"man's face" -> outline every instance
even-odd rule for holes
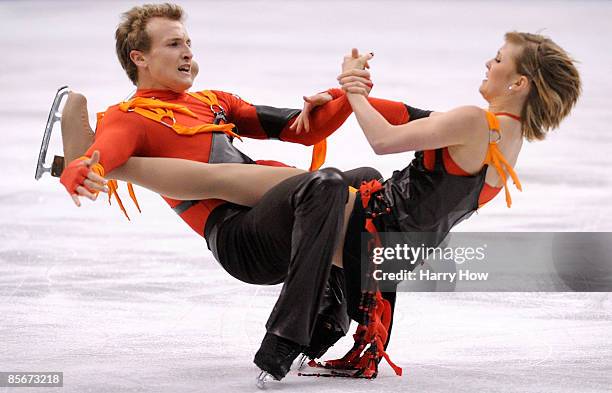
[[[139,69],[139,82],[144,82],[142,87],[158,89],[167,89],[179,92],[187,91],[192,85],[194,78],[191,71],[192,63],[191,41],[182,23],[178,21],[162,18],[153,18],[147,24],[146,29],[151,41],[149,52],[143,53],[144,78],[140,78],[141,73]]]

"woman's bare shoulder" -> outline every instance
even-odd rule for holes
[[[452,123],[455,132],[460,132],[469,137],[475,133],[479,133],[484,129],[488,129],[485,111],[480,107],[472,105],[468,105],[464,106],[460,106],[440,114],[437,118],[440,119],[444,118],[445,122]]]
[[[474,121],[485,118],[485,111],[481,108],[477,106],[473,105],[467,105],[463,106],[459,106],[445,113],[447,114],[451,114],[459,119],[467,121]]]

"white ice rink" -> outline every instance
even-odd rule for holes
[[[52,95],[64,83],[88,96],[91,114],[125,98],[133,89],[114,55],[114,30],[120,13],[136,3],[112,2],[1,1],[0,6],[0,185],[0,371],[63,371],[64,388],[0,388],[0,392],[254,392],[257,369],[251,361],[264,333],[264,324],[281,287],[257,287],[238,282],[222,270],[209,253],[203,239],[193,232],[154,193],[137,188],[142,215],[128,202],[132,222],[102,200],[77,209],[54,177],[34,181],[35,162]],[[465,104],[485,105],[477,90],[485,72],[484,62],[495,54],[507,30],[544,31],[579,60],[585,90],[572,116],[546,142],[526,144],[517,167],[525,192],[512,191],[514,206],[507,210],[502,195],[457,229],[465,231],[612,231],[612,132],[612,44],[612,3],[603,1],[361,2],[351,1],[219,2],[181,2],[188,14],[187,25],[201,72],[193,88],[213,88],[235,93],[252,103],[301,108],[301,97],[334,86],[342,57],[352,46],[376,52],[372,62],[373,96],[403,101],[418,107],[442,110]],[[276,392],[612,392],[612,296],[604,293],[400,293],[393,336],[388,352],[406,374],[398,378],[384,362],[375,381],[299,377],[294,374],[268,388]],[[353,117],[330,139],[327,165],[344,169],[370,164],[388,175],[407,164],[412,155],[374,156]],[[306,168],[311,149],[274,142],[248,141],[238,146],[254,158],[279,160]],[[353,341],[348,337],[332,349],[330,356],[341,356]],[[50,154],[61,154],[55,138]]]

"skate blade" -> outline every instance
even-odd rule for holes
[[[363,376],[359,374],[357,370],[341,370],[318,368],[314,368],[315,372],[309,372],[305,370],[305,372],[299,372],[297,375],[301,377],[312,377],[345,378],[368,379],[372,379]]]
[[[311,360],[306,364],[309,368],[313,369],[317,369],[334,370],[341,372],[353,372],[357,370],[358,369],[350,366],[351,365],[346,364],[347,367],[340,367],[336,366],[336,367],[333,366],[329,363],[325,361],[323,362],[319,362],[315,360]]]
[[[298,365],[297,371],[300,371],[305,368],[307,360],[308,360],[307,356],[305,354],[301,354],[299,358],[297,363]]]
[[[67,85],[59,88],[54,98],[49,114],[44,133],[38,158],[35,176],[35,180],[39,180],[45,172],[51,172],[52,167],[46,167],[44,166],[46,159],[47,152],[51,136],[55,123],[61,119],[61,113],[59,112],[59,108],[64,98],[70,91]]]
[[[260,390],[266,389],[266,384],[270,381],[274,379],[270,374],[265,371],[262,370],[256,380],[256,384],[257,388],[262,389]]]
[[[311,360],[297,373],[298,376],[311,377],[325,377],[348,378],[369,379],[373,379],[372,377],[368,377],[363,375],[360,369],[354,368],[335,368],[329,367],[324,364]]]

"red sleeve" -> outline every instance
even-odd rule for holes
[[[240,98],[239,96],[225,92],[213,90],[219,101],[225,110],[228,121],[235,124],[238,130],[238,135],[256,139],[269,139],[266,133],[263,129],[258,119],[255,106]]]
[[[406,124],[409,120],[409,116],[408,111],[405,104],[398,102],[382,99],[369,97],[368,100],[373,107],[390,123],[393,125]]]
[[[114,169],[124,164],[131,156],[135,154],[141,145],[144,139],[144,128],[141,120],[141,116],[135,113],[125,113],[120,111],[116,108],[111,107],[107,111],[97,126],[94,142],[84,155],[90,157],[96,149],[100,152],[100,162],[107,174]]]
[[[281,134],[281,139],[308,145],[314,144],[324,139],[331,134],[343,124],[353,111],[344,92],[340,89],[329,89],[328,92],[334,98],[330,102],[314,109],[311,115],[311,129],[309,133],[303,133],[297,136],[287,127],[283,134]],[[398,102],[377,98],[370,98],[367,99],[377,111],[382,114],[385,119],[394,125],[404,124],[409,121],[409,114],[405,104]],[[288,126],[294,122],[292,120]]]
[[[344,92],[340,89],[330,89],[326,91],[333,97],[331,101],[314,109],[311,113],[310,124],[311,130],[307,133],[303,132],[298,135],[290,128],[300,111],[293,110],[296,114],[287,120],[280,119],[284,115],[293,111],[267,107],[271,110],[273,120],[264,126],[258,114],[258,107],[251,104],[234,95],[218,91],[214,91],[223,103],[229,121],[237,125],[239,135],[259,139],[267,139],[271,137],[276,137],[283,141],[298,143],[309,146],[325,139],[340,127],[352,113],[352,109]],[[369,102],[393,125],[406,123],[409,119],[408,111],[404,103],[375,98],[369,98]],[[273,119],[274,115],[279,115],[277,119]]]
[[[330,89],[326,91],[334,98],[329,102],[314,109],[311,113],[310,125],[311,129],[308,133],[303,132],[296,136],[295,131],[289,129],[295,120],[300,111],[296,110],[275,108],[253,105],[234,95],[218,91],[214,93],[227,104],[225,108],[229,121],[236,125],[241,136],[259,139],[277,138],[283,141],[298,143],[305,145],[313,145],[327,137],[340,127],[352,112],[350,105],[345,95],[341,89]],[[269,117],[264,125],[258,111],[262,113],[263,107]]]
[[[310,115],[310,131],[307,133],[303,132],[296,136],[295,131],[289,128],[295,120],[295,118],[288,122],[286,126],[280,134],[280,140],[303,144],[308,146],[313,145],[325,139],[338,129],[352,113],[352,109],[344,92],[340,89],[333,88],[326,91],[334,98],[329,102],[313,109]]]

